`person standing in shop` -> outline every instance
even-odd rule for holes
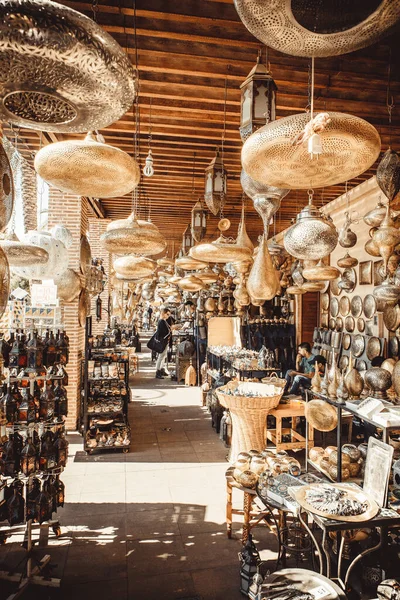
[[[156,379],[162,379],[169,374],[168,373],[165,368],[165,363],[167,356],[170,338],[171,338],[173,329],[176,327],[173,323],[173,319],[171,315],[171,311],[167,308],[162,308],[160,312],[160,318],[157,325],[156,337],[163,345],[163,350],[159,353],[156,364]]]

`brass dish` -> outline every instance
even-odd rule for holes
[[[82,289],[79,296],[78,315],[78,319],[80,327],[85,327],[86,323],[86,318],[90,313],[90,297],[86,289]]]
[[[330,309],[330,313],[333,318],[337,317],[339,313],[339,302],[337,298],[333,297],[331,300]]]
[[[367,319],[371,319],[375,314],[377,311],[376,299],[375,298],[372,294],[369,294],[365,296],[363,304],[364,314]]]
[[[305,189],[323,187],[334,185],[357,176],[367,170],[378,158],[381,146],[380,134],[370,123],[354,115],[329,111],[330,121],[321,133],[322,144],[326,149],[324,153],[320,154],[318,160],[313,160],[308,151],[307,144],[294,144],[293,139],[303,134],[304,129],[310,120],[310,115],[306,113],[295,114],[270,122],[254,132],[244,143],[241,154],[243,167],[249,176],[259,182],[286,189]],[[314,240],[318,243],[318,237]]]
[[[323,431],[326,432],[331,431],[337,427],[337,409],[323,400],[317,399],[313,399],[305,404],[305,415],[308,422],[311,426],[319,431]]]
[[[336,331],[341,332],[343,329],[343,320],[339,315],[336,319],[336,326],[335,324]]]
[[[82,235],[80,243],[80,269],[82,274],[86,275],[87,271],[91,264],[91,259],[92,257],[90,245],[86,235]]]
[[[329,321],[329,329],[333,331],[335,329],[336,323],[335,318],[330,318]]]
[[[400,325],[400,309],[399,305],[391,306],[393,305],[386,305],[383,312],[383,318],[385,326],[388,330],[393,332],[397,330]]]
[[[339,302],[339,311],[342,316],[345,317],[350,314],[350,301],[348,297],[346,296],[342,296]]]
[[[357,328],[360,333],[363,333],[365,330],[365,320],[361,317],[360,316],[357,320]]]
[[[345,322],[345,327],[346,331],[351,333],[354,332],[355,326],[355,319],[351,316],[350,315],[346,317]]]
[[[348,366],[349,362],[349,358],[347,355],[343,355],[340,359],[339,363],[339,367],[341,371],[346,370]]]
[[[349,293],[353,292],[357,284],[357,274],[354,268],[346,268],[343,272],[340,280],[338,284],[339,288]]]
[[[381,343],[378,337],[373,336],[368,339],[366,352],[367,356],[367,357],[370,361],[380,355],[381,351]]]
[[[329,314],[327,313],[322,313],[321,316],[321,326],[325,328],[329,327],[328,326]]]
[[[338,521],[353,522],[362,522],[367,521],[375,517],[378,513],[380,509],[377,503],[367,495],[363,491],[361,488],[355,488],[344,484],[336,483],[334,485],[335,490],[342,490],[347,492],[348,498],[359,502],[364,502],[368,503],[368,507],[366,511],[360,514],[349,516],[330,514],[317,509],[306,501],[306,492],[310,489],[320,485],[320,483],[303,486],[301,486],[293,491],[293,495],[297,503],[307,511],[320,516]]]
[[[365,349],[365,340],[364,336],[360,334],[357,334],[353,336],[352,345],[351,347],[353,355],[356,357],[360,357],[363,353]]]
[[[390,337],[389,346],[389,350],[391,357],[396,358],[398,357],[399,353],[399,339],[395,336],[391,338]]]
[[[328,293],[322,293],[321,296],[321,306],[322,310],[328,310],[329,308],[330,298]]]
[[[339,284],[340,278],[337,279],[330,282],[330,289],[331,293],[335,296],[340,296],[341,292],[342,294],[342,289],[340,288],[338,284]]]
[[[363,309],[363,302],[361,297],[357,295],[352,298],[351,303],[351,313],[354,318],[357,318],[361,316]]]
[[[365,360],[357,360],[357,369],[359,372],[368,370],[367,369],[367,364]]]
[[[344,350],[348,350],[350,348],[351,344],[351,336],[349,333],[345,333],[343,336],[342,344]]]

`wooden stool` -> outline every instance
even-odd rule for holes
[[[231,539],[232,535],[232,515],[239,515],[243,517],[243,521],[242,536],[241,540],[243,545],[247,542],[249,534],[252,528],[259,524],[264,518],[270,514],[270,511],[264,511],[258,507],[255,502],[257,495],[255,490],[243,487],[237,482],[233,476],[234,467],[232,465],[226,472],[227,497],[226,506],[226,515],[227,537]],[[243,509],[233,507],[232,499],[233,493],[233,487],[243,492]],[[271,530],[271,526],[267,520],[265,523]]]
[[[276,418],[276,429],[267,429],[267,439],[273,443],[277,451],[284,450],[305,449],[306,445],[306,438],[296,431],[296,427],[297,417],[305,417],[305,404],[299,395],[298,398],[290,400],[287,404],[281,404],[276,408],[270,411],[270,415]],[[308,444],[310,448],[314,446],[314,430],[312,426],[307,423],[309,440]],[[282,428],[282,420],[285,418],[291,418],[291,428]],[[290,435],[291,442],[283,442],[282,439],[284,435]]]

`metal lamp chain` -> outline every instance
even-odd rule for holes
[[[97,18],[99,10],[99,4],[98,0],[92,0],[92,5],[93,21],[97,23]]]

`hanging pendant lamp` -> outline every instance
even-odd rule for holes
[[[263,234],[258,251],[248,277],[247,284],[247,290],[252,298],[267,300],[274,298],[280,292],[280,287],[278,275],[273,265],[271,257],[269,253],[265,236]]]
[[[400,190],[400,159],[398,153],[390,148],[385,153],[378,166],[376,174],[377,182],[380,188],[388,199],[389,203],[393,203]],[[397,205],[395,209],[398,209]]]
[[[225,230],[224,218],[218,224],[221,234],[219,238],[212,242],[204,242],[192,247],[189,253],[190,256],[198,260],[215,263],[222,263],[239,262],[251,258],[252,252],[248,246],[241,246],[237,244],[235,240],[223,236],[221,229]]]
[[[127,255],[118,258],[114,261],[113,266],[116,274],[128,279],[140,279],[153,274],[156,269],[157,263],[149,258]]]
[[[240,182],[243,190],[248,197],[253,200],[255,196],[259,195],[268,197],[277,197],[281,200],[291,191],[287,189],[287,190],[276,188],[267,184],[263,184],[256,181],[249,176],[243,168],[241,172]]]
[[[188,256],[183,256],[175,260],[175,266],[185,271],[200,270],[206,269],[209,265],[205,262],[200,260],[195,259],[190,255]]]
[[[329,281],[337,279],[341,274],[340,270],[333,266],[326,265],[319,261],[316,266],[311,266],[307,268],[303,268],[302,274],[305,279],[312,282]],[[302,285],[305,287],[305,284]]]
[[[91,19],[69,7],[47,0],[1,0],[0,5],[0,120],[11,122],[15,125],[43,131],[80,132],[104,128],[117,121],[132,105],[136,92],[135,71],[128,56],[111,36]]]
[[[252,242],[247,233],[245,222],[245,218],[244,203],[242,205],[241,220],[239,224],[238,230],[238,234],[236,239],[236,243],[238,246],[245,247],[249,248],[252,253],[254,246]]]
[[[132,254],[147,256],[155,255],[164,251],[166,247],[166,241],[154,224],[146,221],[136,219],[134,212],[127,219],[112,221],[107,227],[107,231],[101,236],[100,241],[105,249],[109,252],[117,255]]]
[[[289,116],[270,123],[259,129],[248,138],[242,149],[242,165],[247,174],[258,182],[285,189],[306,189],[330,186],[351,179],[365,172],[375,161],[379,155],[381,144],[378,132],[371,124],[356,116],[337,112],[329,112],[330,121],[320,134],[323,152],[317,160],[309,154],[307,144],[295,145],[294,140],[303,135],[306,127],[310,122],[310,115],[305,113]]]
[[[294,56],[311,57],[324,57],[345,54],[373,44],[390,31],[400,19],[400,4],[395,0],[383,0],[371,3],[361,0],[350,3],[346,0],[332,2],[328,0],[297,0],[296,2],[287,0],[234,0],[234,4],[240,18],[248,30],[264,44],[274,49]]]
[[[338,241],[338,233],[331,219],[327,217],[316,207],[312,203],[312,196],[310,193],[309,198],[309,204],[305,206],[297,216],[296,223],[287,230],[284,235],[284,245],[287,252],[296,258],[300,259],[317,260],[323,258],[332,252],[336,246]]]
[[[195,292],[201,290],[204,286],[203,281],[194,275],[187,275],[178,282],[178,287],[184,291]]]
[[[29,231],[22,236],[22,243],[39,247],[47,252],[48,256],[48,260],[44,263],[37,261],[28,265],[26,264],[22,266],[14,267],[14,272],[27,279],[55,279],[62,275],[68,267],[68,251],[62,242],[53,238],[50,233],[42,231]]]
[[[46,249],[36,245],[22,242],[20,242],[15,234],[0,240],[0,246],[6,254],[8,261],[10,267],[29,267],[37,264],[42,265],[46,264],[49,258],[49,255]]]
[[[42,179],[54,187],[66,193],[82,196],[101,198],[108,198],[122,196],[132,191],[138,184],[140,180],[140,170],[136,162],[130,155],[116,147],[97,141],[90,131],[84,140],[71,140],[59,142],[45,146],[36,154],[34,165],[35,169]]]

